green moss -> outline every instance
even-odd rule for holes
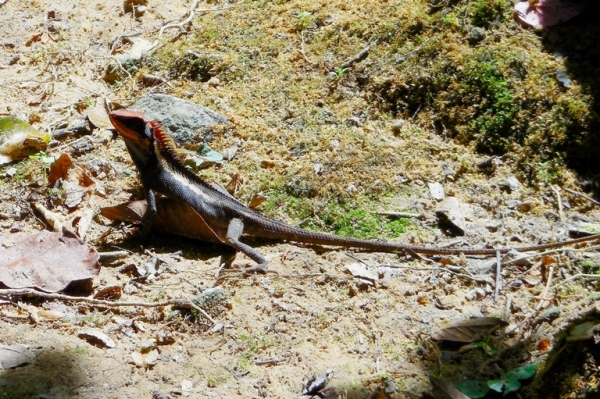
[[[473,10],[471,20],[474,25],[482,27],[486,27],[495,22],[501,22],[510,18],[513,12],[512,9],[512,2],[504,0],[476,0],[473,5]]]
[[[405,219],[399,219],[390,221],[376,214],[359,209],[345,209],[342,207],[335,207],[329,215],[328,220],[336,235],[348,237],[352,237],[364,239],[377,239],[385,237],[395,237],[399,236],[405,232],[408,221]]]

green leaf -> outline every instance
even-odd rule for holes
[[[502,392],[502,389],[505,383],[505,381],[503,380],[490,380],[488,381],[487,382],[487,386],[497,392]]]
[[[46,149],[47,144],[43,139],[44,136],[36,129],[26,122],[11,116],[0,119],[0,164],[8,163],[13,161],[27,158],[30,155]]]
[[[210,166],[214,164],[222,162],[224,158],[222,154],[213,150],[206,144],[202,144],[196,151],[185,150],[186,158],[184,163],[194,169],[202,169]]]
[[[473,399],[482,398],[486,395],[489,389],[485,382],[470,380],[466,380],[464,381],[458,382],[453,385],[460,390],[466,395]]]
[[[522,380],[532,378],[535,373],[537,369],[537,363],[532,363],[532,364],[514,369],[508,372],[503,377],[508,380]]]
[[[56,157],[48,156],[45,152],[41,151],[40,152],[34,155],[30,155],[29,158],[33,160],[39,160],[45,163],[50,164],[54,162]]]
[[[517,391],[520,387],[521,385],[519,381],[515,379],[516,380],[506,380],[505,383],[504,395],[508,394],[508,393]]]

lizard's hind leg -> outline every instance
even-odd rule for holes
[[[235,218],[230,221],[228,226],[226,238],[226,243],[240,251],[256,262],[257,264],[244,270],[244,274],[261,273],[267,272],[268,262],[260,252],[248,245],[239,241],[239,239],[243,232],[244,226],[242,220]]]

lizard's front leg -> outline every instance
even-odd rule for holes
[[[229,222],[226,237],[226,243],[231,246],[240,251],[256,262],[257,262],[257,265],[244,269],[244,274],[251,274],[255,272],[264,273],[267,271],[268,261],[256,250],[250,246],[239,241],[239,237],[242,235],[244,227],[242,220],[235,218]]]
[[[155,194],[153,190],[144,188],[145,189],[146,199],[148,207],[142,218],[142,228],[141,233],[142,237],[147,237],[151,230],[157,215],[157,210]]]

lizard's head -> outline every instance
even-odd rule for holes
[[[123,109],[109,112],[109,117],[113,125],[121,136],[141,146],[142,142],[153,139],[146,126],[149,122],[142,112]]]
[[[130,153],[135,163],[139,166],[141,166],[147,163],[153,151],[153,137],[152,133],[153,125],[141,112],[124,109],[109,112],[109,117],[113,125],[117,131],[123,138]]]

